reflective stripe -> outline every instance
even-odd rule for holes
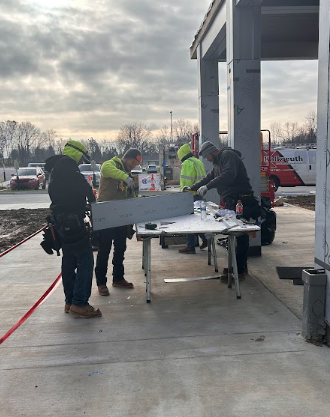
[[[184,175],[181,175],[180,178],[183,179],[187,179],[193,181],[195,180],[195,177],[188,176]]]
[[[199,180],[203,179],[204,177],[201,172],[200,169],[200,168],[195,160],[191,158],[188,158],[189,161],[193,162],[194,165],[197,172],[197,176],[196,179]]]

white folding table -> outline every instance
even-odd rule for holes
[[[193,214],[170,218],[155,221],[152,223],[157,224],[156,230],[145,229],[145,223],[140,223],[136,225],[136,232],[143,240],[142,266],[145,272],[146,282],[146,299],[147,303],[151,303],[151,239],[164,235],[193,234],[199,234],[203,233],[210,236],[208,248],[208,263],[211,264],[211,257],[213,257],[215,272],[218,272],[216,249],[214,235],[223,234],[228,236],[228,288],[232,288],[232,278],[234,279],[237,299],[241,298],[240,286],[238,276],[236,257],[236,237],[251,232],[259,231],[261,229],[256,225],[245,225],[228,227],[228,223],[216,221],[212,215],[208,215],[206,220],[202,220],[198,212]]]

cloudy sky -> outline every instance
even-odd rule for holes
[[[92,137],[99,139],[114,139],[120,126],[130,122],[143,122],[154,131],[170,124],[170,110],[174,119],[188,119],[195,123],[198,119],[197,88],[197,61],[190,59],[189,48],[208,8],[210,0],[8,0],[0,0],[0,81],[1,95],[0,120],[29,121],[44,130],[54,129],[61,138],[85,139]],[[267,129],[272,122],[296,121],[302,124],[307,113],[316,109],[317,71],[317,62],[262,63],[262,127]],[[220,64],[220,105],[221,129],[226,129],[226,85],[225,64]]]

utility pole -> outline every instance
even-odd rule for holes
[[[5,166],[5,159],[3,155],[3,180],[6,181],[6,177]]]
[[[170,138],[171,140],[171,144],[173,141],[173,135],[172,120],[172,111],[170,111],[171,125],[171,134]]]

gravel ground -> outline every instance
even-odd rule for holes
[[[34,210],[24,209],[18,210],[0,210],[0,253],[3,252],[12,246],[18,243],[44,226],[46,222],[46,216],[50,213],[49,209],[38,209]],[[303,196],[285,197],[284,201],[290,204],[296,205],[311,210],[315,210],[315,198],[314,194],[309,196]]]

